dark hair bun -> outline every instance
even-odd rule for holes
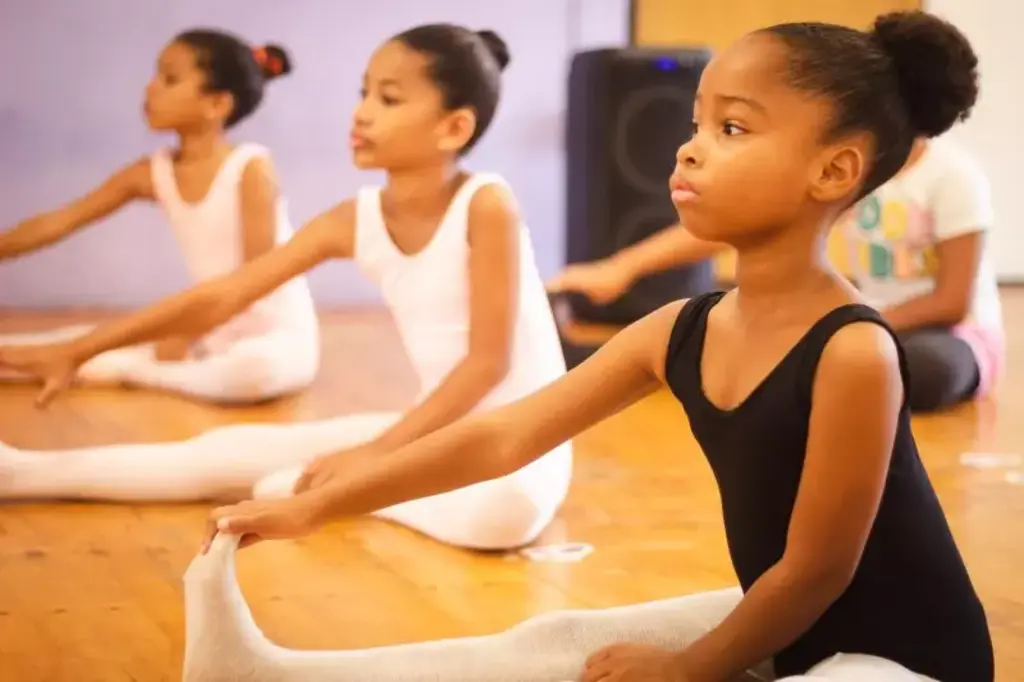
[[[968,39],[952,24],[934,15],[919,11],[887,13],[876,18],[871,35],[894,62],[902,97],[909,113],[911,124],[919,135],[935,137],[945,133],[957,122],[968,118],[978,96],[978,59]]]
[[[254,49],[254,54],[261,69],[263,76],[266,80],[271,80],[285,75],[291,72],[293,67],[289,56],[286,50],[278,44],[268,44]]]
[[[504,70],[510,61],[510,55],[507,44],[498,34],[490,30],[482,30],[477,33],[497,62],[501,70]]]

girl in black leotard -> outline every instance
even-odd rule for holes
[[[667,306],[625,330],[575,370],[538,393],[494,412],[463,420],[386,457],[360,461],[298,497],[274,502],[253,502],[215,510],[210,532],[266,538],[300,536],[333,517],[359,514],[510,473],[638,398],[667,385],[680,400],[720,485],[726,533],[741,589],[611,610],[548,614],[494,637],[337,654],[306,663],[358,679],[512,681],[723,682],[767,660],[777,676],[831,680],[992,682],[993,656],[986,618],[920,459],[909,426],[905,364],[900,344],[886,324],[826,262],[825,231],[845,209],[892,177],[908,158],[915,138],[939,136],[970,111],[977,97],[977,60],[968,42],[953,26],[929,14],[914,12],[880,16],[870,33],[829,24],[789,24],[755,31],[718,55],[702,75],[695,113],[695,135],[679,151],[671,195],[686,226],[701,239],[728,243],[738,251],[736,289]],[[204,630],[213,647],[228,632],[224,624]],[[196,559],[215,561],[223,550]]]

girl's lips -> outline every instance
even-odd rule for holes
[[[683,204],[691,202],[697,199],[699,195],[692,185],[686,181],[680,178],[673,178],[670,184],[671,196],[671,200],[676,204]]]

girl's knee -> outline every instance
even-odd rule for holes
[[[280,352],[271,353],[258,348],[247,349],[237,348],[234,352],[223,382],[223,395],[226,402],[255,402],[272,399],[302,390],[312,384],[318,371],[318,363]]]
[[[481,495],[466,511],[461,541],[457,543],[468,548],[484,551],[497,551],[518,549],[534,542],[553,519],[557,510],[547,505],[542,505],[526,490],[513,480],[496,482],[495,490],[490,491],[489,495]]]

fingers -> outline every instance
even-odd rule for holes
[[[56,397],[63,389],[63,380],[50,378],[46,380],[42,389],[38,395],[35,402],[37,408],[44,409],[49,406]]]
[[[612,673],[616,655],[621,649],[622,645],[612,645],[601,649],[590,656],[585,663],[583,672],[580,678],[579,682],[600,682],[609,680]]]
[[[200,554],[205,555],[209,550],[213,541],[217,534],[217,525],[215,519],[211,518],[207,520],[207,521],[203,539],[200,548]]]
[[[258,535],[254,534],[248,534],[241,537],[239,544],[239,549],[243,549],[259,542],[264,539]]]
[[[311,468],[305,469],[297,480],[293,489],[293,494],[298,495],[310,489],[315,475],[315,469]]]
[[[249,534],[264,536],[268,526],[272,525],[274,512],[277,508],[277,501],[257,501],[251,500],[235,505],[220,507],[213,510],[211,516],[216,532],[242,536]]]
[[[329,467],[324,467],[316,471],[312,472],[309,484],[308,485],[308,490],[313,490],[322,486],[332,479],[332,473]]]
[[[565,278],[561,276],[557,276],[546,283],[546,291],[550,294],[558,294],[566,292],[566,285]]]
[[[235,512],[228,515],[223,515],[215,519],[215,531],[235,535],[243,535],[250,532],[255,532],[259,524],[260,516],[258,512],[246,514]]]
[[[215,537],[221,532],[231,534],[242,535],[239,545],[240,549],[249,546],[263,539],[258,534],[249,532],[243,529],[251,528],[258,523],[258,515],[245,512],[246,503],[239,505],[220,507],[213,510],[208,518],[200,548],[200,554],[205,555],[209,550]]]

